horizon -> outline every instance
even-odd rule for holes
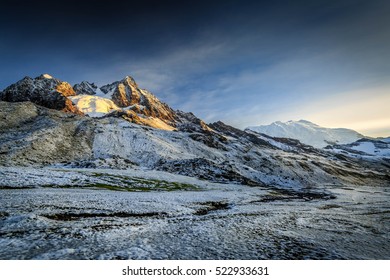
[[[390,102],[390,44],[389,19],[390,1],[297,1],[293,3],[278,1],[271,3],[264,1],[220,1],[183,3],[179,1],[146,1],[142,3],[127,1],[114,1],[102,3],[70,1],[53,3],[44,1],[21,1],[17,2],[5,0],[0,13],[0,34],[7,39],[0,43],[1,74],[0,89],[4,88],[26,76],[34,77],[46,72],[73,85],[86,80],[101,86],[130,74],[141,87],[147,89],[175,109],[191,112],[207,122],[221,121],[239,128],[269,124],[273,122],[304,119],[324,127],[352,129],[364,135],[374,137],[390,137],[390,114],[387,107]]]
[[[329,128],[336,129],[340,128],[349,129],[353,130],[363,135],[364,136],[377,138],[385,138],[390,137],[390,133],[387,135],[379,134],[381,135],[373,135],[371,132],[371,135],[361,132],[366,130],[365,127],[361,127],[357,129],[352,128],[347,126],[341,126],[323,125],[319,123],[315,122],[314,123],[311,119],[297,118],[296,119],[274,120],[270,122],[266,123],[260,123],[252,125],[248,125],[244,127],[239,127],[237,128],[244,129],[245,129],[249,127],[260,126],[265,126],[270,125],[277,122],[287,123],[289,122],[293,122],[308,121],[314,124],[324,128]],[[63,81],[62,79],[52,75],[49,73],[42,73],[35,77],[29,77],[32,78],[36,78],[40,76],[44,76],[46,75],[50,76],[50,78],[58,79],[62,81]],[[101,87],[109,84],[110,83],[101,85],[93,81],[86,81],[92,83],[93,83],[100,88]],[[126,75],[126,76],[117,80],[115,81],[120,81],[122,79],[128,76],[133,77],[130,75]],[[72,85],[72,87],[76,84],[83,82],[84,81],[80,81],[70,85]],[[174,108],[172,109],[179,110],[181,109],[180,108]],[[221,121],[218,119],[214,120],[217,121]],[[159,96],[155,94],[157,98]],[[227,123],[225,123],[229,125],[231,124]],[[212,122],[207,122],[210,123]]]

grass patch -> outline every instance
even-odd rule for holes
[[[166,180],[149,179],[134,177],[128,177],[124,176],[100,173],[94,173],[90,176],[97,178],[95,182],[91,181],[75,184],[74,185],[70,184],[58,185],[52,184],[44,185],[41,187],[56,188],[83,188],[104,189],[114,191],[141,192],[160,191],[198,191],[203,190],[198,186],[194,185],[185,183],[174,182],[164,181]]]
[[[84,187],[92,188],[105,189],[115,191],[125,191],[127,190],[123,188],[118,186],[105,184],[99,183],[93,183],[95,184],[91,184],[83,186]]]
[[[136,177],[130,177],[118,175],[95,173],[91,176],[98,178],[107,182],[108,183],[102,184],[94,184],[99,188],[104,188],[114,190],[139,191],[173,191],[188,190],[192,191],[201,190],[201,188],[195,185],[184,183],[175,182],[171,182],[163,180],[153,179],[148,179]],[[119,188],[121,189],[112,189],[114,188]]]
[[[326,200],[335,199],[336,197],[335,195],[331,193],[327,193],[313,192],[306,190],[299,191],[287,190],[283,190],[279,189],[279,190],[272,191],[270,192],[266,195],[262,196],[259,200],[251,201],[250,203],[272,202],[277,201],[284,201],[301,200],[305,201],[318,200]]]

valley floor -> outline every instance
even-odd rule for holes
[[[43,169],[0,167],[0,259],[390,259],[390,187],[350,186],[323,186],[318,188],[289,191],[272,188],[212,183],[191,178],[162,172],[142,170],[119,170],[48,168]]]

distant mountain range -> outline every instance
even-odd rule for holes
[[[303,143],[319,148],[323,148],[329,145],[342,144],[348,144],[365,137],[365,136],[353,130],[344,128],[326,128],[305,120],[300,120],[298,121],[294,121],[282,122],[278,121],[269,125],[253,126],[248,127],[247,129],[257,132],[266,134],[273,137],[279,137],[297,139]]]
[[[239,184],[268,186],[296,190],[326,184],[380,184],[388,182],[389,174],[388,150],[390,145],[387,140],[368,143],[364,136],[352,130],[323,128],[307,121],[290,122],[286,123],[277,122],[269,126],[253,127],[243,131],[220,122],[207,124],[193,114],[173,109],[148,91],[140,88],[130,76],[101,87],[86,81],[73,85],[45,74],[35,78],[26,77],[0,92],[0,166],[31,166],[35,167],[50,166],[73,168],[107,168],[120,169],[143,168],[194,177],[213,182],[230,182]],[[372,150],[365,149],[371,144],[376,147]],[[358,145],[348,143],[358,141]]]

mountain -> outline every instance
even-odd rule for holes
[[[98,90],[100,90],[94,83],[90,83],[86,81],[83,81],[79,84],[75,84],[73,87],[73,88],[77,95],[98,95],[96,94],[101,91]]]
[[[72,87],[69,83],[58,80],[47,74],[43,74],[35,78],[26,77],[16,83],[11,85],[1,92],[0,93],[0,100],[11,102],[15,102],[30,101],[38,105],[53,109],[80,114],[82,114],[78,108],[73,105],[69,97],[76,95],[76,94]]]
[[[155,96],[146,90],[140,88],[132,77],[127,76],[123,79],[106,85],[99,88],[95,84],[84,81],[79,84],[77,84],[73,87],[77,95],[93,95],[96,96],[94,100],[95,104],[107,102],[106,99],[111,100],[118,108],[111,108],[111,110],[131,110],[138,114],[148,117],[160,119],[168,125],[175,127],[175,121],[177,118],[174,111],[166,104],[162,102]],[[87,96],[86,99],[91,99]],[[79,101],[80,97],[76,100]]]
[[[194,177],[213,182],[232,182],[238,184],[274,186],[278,188],[298,190],[323,184],[359,184],[366,181],[372,184],[386,180],[386,173],[376,171],[382,163],[362,164],[359,159],[351,158],[341,160],[332,153],[301,144],[270,137],[264,137],[254,132],[245,132],[220,122],[209,124],[209,130],[200,130],[172,131],[157,129],[129,122],[122,118],[113,117],[99,118],[90,118],[48,109],[29,102],[0,102],[0,161],[2,166],[30,166],[41,167],[45,166],[70,167],[108,168],[119,169],[128,168],[132,169],[143,168]],[[192,127],[197,127],[196,122]]]
[[[127,76],[123,79],[101,87],[86,81],[76,84],[72,87],[69,83],[62,81],[47,74],[43,74],[35,78],[26,77],[8,87],[0,93],[0,100],[10,102],[15,102],[30,101],[36,104],[47,108],[59,110],[97,118],[102,117],[117,117],[135,123],[166,130],[174,130],[178,127],[193,126],[192,117],[181,112],[176,112],[165,103],[161,102],[157,97],[148,91],[140,88],[132,77]],[[206,125],[198,122],[195,127],[206,127]],[[193,130],[198,128],[192,127]]]
[[[289,138],[296,139],[306,144],[319,148],[323,148],[331,144],[348,144],[364,137],[364,136],[354,130],[343,128],[325,128],[305,120],[300,120],[298,121],[289,121],[284,123],[279,121],[273,123],[269,125],[253,126],[249,127],[246,129],[276,137]]]
[[[147,91],[139,88],[134,79],[128,77],[100,88],[93,83],[83,82],[72,88],[66,83],[48,76],[41,76],[34,79],[26,78],[7,88],[0,95],[5,102],[0,102],[0,163],[4,166],[31,166],[36,167],[55,166],[59,168],[76,168],[149,169],[199,178],[206,181],[242,184],[257,186],[271,186],[277,188],[299,190],[327,184],[382,184],[388,180],[390,172],[382,170],[388,164],[385,159],[380,158],[367,162],[362,158],[340,155],[338,151],[318,149],[294,139],[275,137],[249,130],[243,131],[220,122],[207,124],[193,114],[174,110]],[[50,102],[53,96],[60,96],[71,102],[75,110],[64,110],[63,103]],[[324,129],[305,121],[300,121],[300,126],[310,127],[320,132]],[[343,135],[349,135],[349,131],[338,130]],[[77,115],[73,112],[84,112]],[[64,86],[68,91],[61,90]]]

